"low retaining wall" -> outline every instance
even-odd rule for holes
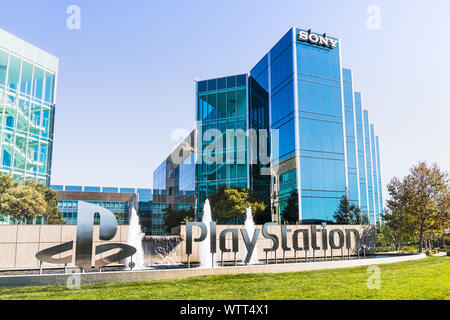
[[[33,269],[38,268],[40,263],[35,257],[36,253],[42,250],[70,241],[76,242],[76,225],[0,225],[0,269],[12,270],[17,269]],[[363,241],[368,247],[367,253],[372,255],[375,251],[375,232],[373,226],[347,225],[330,225],[326,227],[328,232],[337,229],[341,230],[345,233],[346,229],[357,229]],[[182,241],[169,252],[171,263],[188,263],[186,252],[186,226],[182,225],[174,229],[175,233],[181,235]],[[128,225],[118,225],[115,237],[109,241],[99,241],[99,225],[94,226],[93,243],[94,247],[101,244],[114,242],[127,243]],[[290,225],[286,228],[292,231],[287,234],[287,244],[292,249],[292,238],[295,231],[301,229],[309,229],[309,243],[308,258],[313,256],[310,225]],[[283,259],[283,251],[281,247],[281,226],[269,226],[268,231],[278,237],[280,245],[277,251],[268,253],[267,258],[274,261],[276,255],[277,259]],[[272,246],[272,240],[264,238],[260,231],[257,244],[258,258],[263,261],[266,257],[264,249]],[[221,262],[221,255],[219,247],[219,238],[222,231],[226,229],[241,229],[243,225],[218,225],[216,232],[217,253],[215,257],[217,262]],[[242,261],[244,257],[245,245],[240,231],[238,234],[239,250],[236,255],[237,261]],[[193,242],[193,252],[190,258],[190,262],[199,262],[199,242]],[[326,250],[327,256],[341,256],[342,250]],[[230,252],[223,255],[224,261],[234,261],[234,253]],[[229,232],[226,237],[226,248],[232,248],[232,236]],[[193,227],[193,239],[198,238],[200,234],[200,227]],[[294,250],[284,252],[286,259],[294,259]],[[321,232],[317,232],[317,245],[322,249],[322,239]],[[42,267],[47,268],[64,267],[59,265],[44,263]],[[297,259],[305,258],[306,251],[297,251]],[[315,256],[319,258],[324,256],[324,250],[315,250]],[[349,255],[357,255],[356,249],[351,249]],[[72,253],[61,253],[57,258],[70,255]],[[303,238],[299,236],[299,245],[303,247]],[[110,253],[105,253],[98,256],[101,258],[106,256]],[[258,225],[254,227],[262,230],[262,225]],[[318,225],[316,229],[321,231],[322,227]],[[349,254],[345,248],[344,255]],[[68,265],[73,266],[73,263]]]
[[[374,258],[335,261],[281,264],[255,265],[229,267],[207,268],[176,269],[160,270],[134,271],[100,272],[79,274],[39,275],[9,276],[0,276],[0,286],[36,286],[59,285],[73,285],[74,280],[82,284],[90,283],[109,282],[145,281],[175,279],[180,279],[198,276],[215,275],[258,273],[280,273],[341,268],[367,266],[415,260],[425,258],[425,254],[383,258]]]
[[[0,269],[27,269],[38,268],[40,263],[35,257],[36,253],[42,250],[67,242],[76,240],[76,225],[0,225]],[[99,227],[97,224],[94,228],[94,246],[101,244],[113,242],[118,243],[127,243],[128,225],[118,225],[115,237],[109,241],[95,241],[99,239]],[[42,267],[58,267],[58,265],[44,263]],[[61,258],[61,255],[55,257]]]

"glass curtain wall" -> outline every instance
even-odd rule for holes
[[[196,185],[197,207],[197,218],[201,219],[205,200],[222,186],[249,188],[248,176],[249,172],[248,166],[247,143],[246,133],[248,128],[247,113],[247,74],[239,75],[197,82],[197,156]],[[209,148],[216,142],[216,148]]]
[[[341,93],[341,85],[340,44],[333,48],[317,46],[306,42],[297,41],[296,46],[297,81],[298,99],[298,108],[300,139],[299,143],[300,149],[301,184],[301,214],[303,222],[333,221],[334,212],[338,209],[341,198],[346,195],[346,174],[343,109]]]
[[[150,227],[152,235],[160,235],[164,234],[164,211],[166,208],[166,160],[153,172],[153,200],[151,220],[151,227]]]
[[[294,100],[293,35],[293,30],[290,30],[270,51],[267,55],[263,57],[251,71],[251,77],[255,87],[251,108],[252,127],[260,129],[270,128],[270,146],[272,177],[270,183],[272,220],[281,223],[285,220],[286,208],[290,198],[294,203],[298,203],[297,182],[297,171],[296,144],[295,140],[296,134]],[[259,171],[264,166],[254,167]],[[266,177],[265,182],[267,188],[269,182]],[[268,97],[268,103],[264,100]]]
[[[360,207],[359,196],[358,167],[355,120],[353,86],[352,71],[347,69],[343,69],[343,83],[345,118],[346,140],[347,162],[348,184],[348,195],[350,203]]]
[[[272,204],[270,200],[271,188],[270,154],[271,150],[271,145],[269,125],[270,121],[269,114],[269,94],[267,86],[267,67],[262,71],[266,77],[265,82],[261,84],[251,76],[249,78],[249,128],[252,130],[251,141],[249,137],[250,146],[249,151],[249,159],[251,159],[250,170],[250,185],[253,190],[260,200],[264,201],[267,208],[259,222],[266,221],[272,221],[270,213]]]
[[[117,223],[120,225],[125,225],[129,224],[129,212],[131,204],[130,202],[122,201],[84,201],[104,208],[109,210],[115,214],[117,218]],[[78,201],[64,200],[59,200],[58,203],[58,210],[62,215],[62,217],[67,224],[77,224],[78,206]],[[97,216],[95,220],[97,223],[101,220]]]
[[[368,191],[369,213],[370,223],[375,226],[376,222],[376,215],[374,199],[374,186],[372,166],[373,166],[372,161],[371,144],[370,133],[369,116],[367,110],[363,110],[364,124],[365,149],[366,161],[367,186]]]
[[[364,216],[370,221],[368,203],[368,188],[367,184],[365,148],[364,127],[363,115],[362,106],[361,95],[359,92],[355,92],[354,96],[355,98],[355,106],[356,126],[357,142],[358,158],[359,180],[360,202],[361,214]]]
[[[380,137],[376,136],[376,147],[377,161],[378,179],[378,183],[379,203],[379,210],[380,216],[379,221],[382,222],[381,214],[384,212],[383,196],[382,187],[381,168],[380,165],[380,153],[379,142],[379,138]]]
[[[54,104],[55,71],[50,70],[26,58],[0,47],[0,172],[11,174],[17,180],[25,178],[34,180],[49,185],[50,179],[52,146],[53,138]]]
[[[374,129],[374,125],[371,124],[370,127],[371,150],[372,162],[372,173],[374,196],[375,223],[376,221],[376,223],[380,221],[380,206],[379,197],[378,186],[379,188],[378,181],[377,161],[376,150],[375,136]]]
[[[179,210],[181,209],[185,209],[187,210],[194,207],[195,199],[194,201],[195,191],[195,155],[194,153],[187,158],[177,167],[175,172],[176,178],[176,185],[177,187],[175,199],[175,209]]]

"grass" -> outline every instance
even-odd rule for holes
[[[81,285],[81,290],[69,290],[64,286],[0,288],[0,299],[103,299],[196,300],[234,299],[239,300],[256,300],[265,299],[286,300],[309,299],[345,300],[350,299],[411,299],[418,300],[439,299],[450,300],[450,258],[429,257],[419,260],[383,265],[379,265],[381,278],[381,289],[367,289],[367,282],[369,275],[366,267],[273,274],[248,274],[217,276],[206,276],[177,280],[165,280],[161,281],[90,284]]]

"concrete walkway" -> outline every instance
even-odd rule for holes
[[[438,257],[447,257],[447,253],[445,252],[440,252],[435,254],[431,255],[433,256]]]
[[[0,276],[0,286],[31,286],[64,285],[78,283],[118,282],[127,281],[145,281],[171,279],[179,279],[198,276],[235,274],[256,273],[278,273],[328,269],[343,268],[385,264],[422,259],[426,257],[425,253],[424,254],[410,255],[389,257],[346,260],[330,261],[277,264],[223,267],[211,268],[172,269],[158,270],[126,271],[81,273],[45,275]]]

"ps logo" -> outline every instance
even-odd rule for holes
[[[77,229],[75,255],[75,264],[84,270],[92,270],[93,235],[94,227],[93,228],[94,217],[97,212],[100,216],[100,240],[106,241],[110,240],[115,236],[117,229],[117,222],[116,218],[112,212],[106,209],[80,200],[78,204]],[[95,246],[95,255],[97,255],[115,249],[122,249],[118,252],[110,255],[101,259],[95,260],[94,268],[98,269],[109,264],[131,256],[136,253],[136,249],[129,245],[118,243],[110,243]],[[36,258],[43,262],[58,264],[67,264],[72,262],[72,255],[62,258],[54,258],[55,255],[74,249],[74,241],[70,241],[41,251],[36,254]]]

